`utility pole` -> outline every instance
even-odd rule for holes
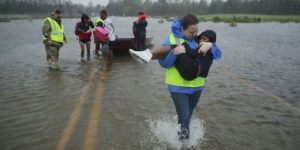
[[[59,6],[60,8],[58,9],[62,9],[62,0],[59,0]]]

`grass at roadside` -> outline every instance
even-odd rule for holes
[[[208,15],[199,15],[198,18],[201,22],[206,22],[211,21],[216,23],[221,22],[230,23],[228,24],[245,23],[251,23],[272,22],[277,22],[284,23],[291,22],[300,23],[300,15],[263,15],[243,14],[212,14]],[[36,15],[20,14],[0,14],[0,22],[8,22],[11,20],[23,19],[27,19],[31,20],[37,18],[43,18],[47,16],[47,14],[43,15],[43,14]],[[154,16],[152,17],[159,18],[164,18],[164,20],[168,21],[172,21],[178,17],[165,16],[165,17],[158,16]],[[64,16],[64,18],[73,18],[76,16]]]
[[[198,16],[199,20],[204,22],[208,21],[217,22],[223,22],[230,23],[234,22],[239,23],[252,23],[271,22],[277,22],[284,23],[291,22],[300,23],[300,15],[261,15],[243,14],[215,14],[211,15],[204,15]]]

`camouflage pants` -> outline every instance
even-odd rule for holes
[[[59,47],[45,44],[46,51],[47,57],[47,61],[49,68],[56,69],[58,69],[58,63],[59,51]]]

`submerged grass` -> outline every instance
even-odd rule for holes
[[[6,18],[0,18],[0,22],[10,22],[10,19]]]
[[[0,14],[0,19],[6,18],[11,20],[22,19],[28,19],[33,17],[31,15],[21,14]]]
[[[198,16],[198,19],[203,22],[210,21],[215,22],[215,23],[219,22],[234,23],[232,22],[241,23],[252,23],[271,22],[277,22],[284,23],[291,22],[300,23],[300,15],[261,15],[243,14],[214,14],[212,15],[206,15]]]
[[[272,22],[288,23],[289,22],[300,23],[300,15],[264,15],[244,14],[211,14],[209,15],[204,15],[198,16],[199,21],[202,22],[206,22],[211,21],[216,23],[220,22],[231,23],[229,24],[244,23],[251,23]],[[25,14],[0,14],[0,22],[8,22],[11,20],[24,19],[28,19],[43,18],[48,15],[46,14],[33,15]],[[162,18],[167,21],[172,21],[177,18],[178,18],[178,16],[174,17],[175,16],[163,16],[165,17],[159,16],[155,16],[158,18]],[[63,16],[66,18],[73,18],[76,16]]]
[[[31,20],[33,19],[33,16],[29,15],[15,14],[0,14],[0,22],[10,22],[12,20],[26,19]]]
[[[291,22],[296,23],[300,23],[300,15],[264,15],[246,14],[212,14],[208,15],[204,15],[198,16],[199,21],[202,22],[208,22],[210,21],[215,23],[222,22],[228,23],[230,27],[236,27],[238,23],[253,23],[272,22],[286,23]],[[172,21],[176,18],[178,18],[179,17],[164,16],[166,17],[162,17],[167,21]]]

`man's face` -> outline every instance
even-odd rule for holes
[[[105,20],[107,16],[106,14],[102,13],[100,13],[100,18],[103,20]]]
[[[192,39],[196,37],[197,35],[198,30],[198,26],[196,25],[190,25],[187,29],[183,30],[182,29],[183,35],[184,33],[186,37],[190,39]]]
[[[60,13],[56,13],[55,12],[54,17],[56,20],[60,20],[61,18],[61,14]]]

